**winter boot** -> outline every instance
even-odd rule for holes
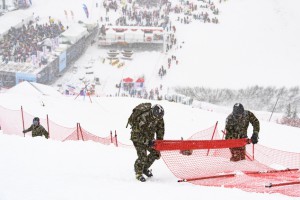
[[[230,161],[235,162],[240,161],[240,156],[238,150],[237,150],[233,148],[231,150],[232,157],[231,155]]]
[[[241,149],[240,154],[241,160],[245,160],[246,158],[246,152],[245,148],[243,149]]]
[[[144,174],[148,177],[152,177],[153,176],[152,171],[153,170],[145,169],[143,170],[143,174]]]
[[[142,182],[145,182],[146,180],[142,174],[136,174],[136,179]]]
[[[245,153],[245,148],[241,147],[237,148],[233,148],[231,149],[232,157],[231,156],[230,161],[236,162],[241,160],[245,160],[245,156],[246,152]]]
[[[230,159],[230,161],[235,162],[240,161],[240,158],[238,157],[232,156]]]

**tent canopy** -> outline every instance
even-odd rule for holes
[[[87,35],[88,35],[88,33],[87,29],[80,24],[76,23],[74,24],[73,24],[65,31],[61,34],[61,37],[65,37],[67,40],[73,44],[75,43],[82,38]]]
[[[134,82],[133,81],[133,79],[129,77],[126,78],[125,79],[124,77],[123,82],[128,83]]]
[[[144,78],[139,78],[135,81],[138,83],[143,83],[144,82]]]

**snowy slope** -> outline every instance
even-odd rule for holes
[[[279,1],[275,0],[260,1],[256,0],[229,0],[218,5],[221,12],[219,25],[205,24],[194,22],[189,25],[176,24],[179,43],[184,41],[183,48],[174,53],[179,59],[179,65],[172,68],[165,79],[160,81],[156,75],[159,67],[164,64],[166,56],[160,52],[140,52],[134,55],[134,60],[119,70],[108,65],[99,65],[106,52],[94,46],[88,49],[86,54],[74,64],[79,67],[77,74],[68,73],[54,84],[71,84],[82,87],[82,83],[78,79],[85,71],[85,66],[94,65],[95,74],[99,69],[99,76],[102,83],[100,90],[104,95],[115,92],[114,86],[123,77],[147,74],[149,89],[161,83],[166,87],[177,85],[193,85],[213,87],[238,88],[256,84],[264,86],[274,85],[279,87],[299,85],[299,62],[300,42],[298,38],[300,29],[298,8],[300,3],[296,0]],[[215,199],[242,199],[247,200],[260,199],[284,200],[298,199],[278,194],[265,194],[244,192],[237,189],[232,189],[198,186],[187,183],[179,184],[161,159],[152,166],[154,178],[144,183],[137,182],[134,177],[133,164],[137,156],[133,149],[118,148],[91,142],[60,142],[36,138],[11,136],[0,134],[0,200],[42,200],[123,199]],[[129,130],[125,128],[129,114],[134,106],[144,100],[127,98],[92,98],[93,104],[81,97],[74,101],[74,97],[67,98],[52,94],[51,89],[39,88],[49,95],[46,95],[30,90],[26,87],[20,92],[0,93],[0,105],[6,108],[17,110],[22,105],[26,112],[44,119],[48,113],[51,120],[63,126],[72,127],[78,122],[87,130],[99,136],[107,136],[110,130],[117,130],[119,140],[130,145]],[[166,139],[187,138],[196,132],[207,128],[219,121],[219,129],[223,129],[226,116],[230,113],[231,108],[215,107],[216,112],[194,108],[188,106],[162,101],[166,114]],[[46,21],[50,15],[68,25],[74,23],[70,18],[66,19],[64,10],[73,11],[75,15],[75,20],[94,21],[103,14],[101,9],[97,10],[92,6],[97,3],[101,4],[101,0],[81,1],[66,0],[60,1],[33,0],[33,6],[23,12],[39,15]],[[261,120],[260,144],[285,151],[300,152],[298,142],[300,138],[299,129],[267,122],[262,114],[255,112]],[[91,18],[86,20],[81,4],[85,2],[90,9]]]
[[[62,142],[37,138],[13,136],[0,134],[0,176],[1,180],[0,185],[1,189],[0,194],[1,199],[16,200],[20,199],[27,200],[43,199],[47,200],[60,199],[72,199],[76,200],[85,199],[119,199],[123,198],[138,199],[151,199],[155,198],[162,199],[180,199],[184,198],[195,199],[203,198],[208,199],[236,199],[240,198],[247,199],[294,199],[280,194],[269,194],[249,193],[236,189],[230,189],[198,186],[186,183],[180,184],[161,159],[151,167],[155,176],[145,183],[136,182],[134,175],[133,166],[136,156],[135,149],[101,145],[93,142]],[[46,106],[41,106],[39,102],[40,96],[31,96],[20,99],[18,93],[12,94],[0,94],[0,104],[11,109],[19,109],[20,103],[26,111],[43,119],[47,112],[51,120],[63,126],[73,126],[76,122],[80,122],[82,127],[96,135],[103,137],[107,136],[110,130],[117,130],[119,142],[131,145],[129,134],[130,130],[124,128],[132,107],[143,100],[127,98],[93,98],[93,103],[82,99],[75,100],[70,98],[45,96],[41,97]],[[212,126],[216,121],[220,120],[219,129],[223,129],[223,125],[226,115],[174,103],[164,101],[160,103],[165,107],[166,139],[179,139],[182,135],[185,139],[198,131]],[[262,129],[260,135],[260,144],[273,147],[282,150],[300,152],[298,143],[299,139],[299,130],[295,128],[264,122],[261,123]],[[281,137],[284,132],[285,137]]]

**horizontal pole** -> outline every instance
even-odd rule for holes
[[[220,178],[229,177],[233,177],[237,175],[234,173],[230,173],[232,174],[227,174],[211,176],[202,177],[187,179],[182,179],[177,181],[180,182],[186,182],[200,180],[209,179]],[[257,174],[259,174],[276,173],[283,172],[297,171],[300,169],[296,169],[297,168],[293,169],[277,170],[261,171],[246,171],[242,172],[246,175]]]
[[[244,171],[243,173],[247,175],[256,174],[263,174],[274,173],[287,172],[296,171],[300,170],[297,168],[293,168],[295,169],[288,169],[280,170],[276,170],[260,171]]]
[[[219,140],[157,140],[156,139],[154,148],[157,150],[161,151],[165,150],[187,150],[206,149],[216,149],[227,148],[242,147],[248,144],[249,144],[249,142],[247,138],[242,138],[244,139],[239,139]]]
[[[264,186],[267,188],[275,187],[282,186],[291,185],[300,184],[300,181],[293,181],[295,182],[290,182],[278,183],[274,184],[270,183]]]
[[[211,176],[203,177],[195,178],[187,179],[183,179],[177,181],[179,182],[186,182],[200,180],[209,179],[220,178],[229,177],[233,177],[236,175],[234,174],[226,174],[222,175]]]

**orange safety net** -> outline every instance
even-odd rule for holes
[[[258,144],[254,145],[250,144],[246,145],[246,160],[235,162],[230,161],[231,154],[229,148],[234,146],[238,147],[247,144],[247,139],[231,140],[221,140],[215,126],[197,133],[187,140],[181,141],[156,141],[156,148],[161,150],[161,154],[164,161],[172,173],[179,179],[178,182],[188,182],[199,185],[224,187],[233,188],[239,188],[246,191],[256,192],[279,193],[291,196],[300,197],[300,153],[286,152],[268,148]],[[183,153],[183,151],[188,151],[188,153]]]
[[[109,136],[105,137],[105,138],[94,135],[83,129],[80,125],[81,124],[77,124],[77,128],[76,131],[75,131],[62,141],[73,140],[91,141],[92,141],[107,145],[108,145],[114,142],[112,141],[115,140],[112,136],[113,135]]]
[[[248,143],[247,139],[231,140],[222,140],[215,125],[207,129],[194,134],[188,140],[180,141],[171,140],[157,141],[155,147],[161,151],[162,158],[170,170],[176,177],[180,179],[179,182],[188,182],[199,185],[212,186],[219,186],[231,188],[239,188],[246,191],[256,192],[279,193],[300,198],[300,154],[272,149],[259,144],[253,145]],[[134,146],[124,144],[118,141],[116,132],[105,137],[100,137],[90,133],[77,124],[75,128],[69,128],[56,124],[47,117],[40,119],[41,123],[48,131],[51,139],[62,141],[72,140],[91,141],[98,142],[106,145],[113,144],[117,147],[131,148]],[[0,129],[6,134],[16,134],[24,137],[22,130],[29,127],[32,123],[34,116],[23,111],[23,109],[17,110],[10,110],[0,106]],[[228,147],[238,147],[246,145],[246,160],[235,162],[230,161],[231,154]]]
[[[100,137],[92,134],[85,130],[81,128],[80,124],[76,124],[76,128],[70,128],[59,125],[49,119],[47,114],[44,119],[40,117],[40,123],[49,133],[50,139],[61,141],[74,140],[90,141],[98,142],[102,144],[116,144],[116,135],[114,136],[111,134],[105,137]],[[35,116],[31,115],[23,110],[22,106],[20,110],[13,110],[7,109],[1,106],[0,107],[0,128],[3,132],[5,134],[18,135],[24,137],[31,137],[31,132],[27,132],[25,135],[22,131],[28,128],[32,125],[32,121]]]

